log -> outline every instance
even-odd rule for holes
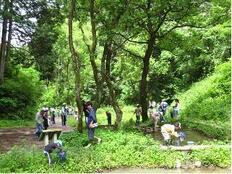
[[[160,146],[160,149],[163,150],[168,150],[183,151],[189,151],[194,150],[207,149],[212,147],[227,148],[231,148],[231,145],[193,145],[177,146],[162,146],[164,145]]]

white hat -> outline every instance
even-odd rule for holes
[[[59,144],[60,148],[62,145],[62,141],[60,140],[56,140],[55,143]]]

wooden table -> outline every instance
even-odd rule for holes
[[[61,135],[62,129],[50,129],[46,130],[43,130],[39,138],[40,142],[42,140],[44,140],[44,146],[48,145],[49,144],[49,140],[52,140],[52,142],[55,142],[59,137]]]

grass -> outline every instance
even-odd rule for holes
[[[86,131],[82,134],[75,132],[66,133],[62,135],[61,139],[64,143],[64,149],[67,153],[67,161],[64,163],[60,163],[55,152],[52,156],[54,163],[51,167],[48,166],[46,157],[43,154],[42,150],[26,145],[23,147],[16,147],[7,153],[0,155],[0,173],[16,172],[45,173],[90,172],[99,172],[111,169],[125,167],[131,167],[152,168],[156,167],[167,168],[175,168],[176,161],[181,161],[182,164],[199,161],[204,165],[212,165],[225,168],[230,167],[230,149],[221,149],[217,147],[214,147],[210,149],[199,151],[192,151],[192,153],[188,153],[176,151],[166,151],[159,149],[159,143],[153,140],[150,136],[146,136],[136,130],[127,132],[126,130],[120,130],[116,131],[107,129],[96,129],[96,135],[102,139],[102,143],[97,145],[93,145],[89,148],[85,149],[82,145],[86,143],[87,135]],[[19,156],[21,160],[17,160]]]
[[[17,120],[0,120],[0,128],[12,128],[27,127],[34,127],[35,125],[35,121],[33,120],[24,120],[21,119]]]

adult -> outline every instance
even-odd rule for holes
[[[142,109],[138,103],[134,112],[136,116],[136,125],[137,127],[140,123],[140,118],[142,114]]]
[[[162,117],[162,112],[152,112],[152,114],[150,114],[150,118],[152,119],[153,125],[153,129],[156,133],[158,125],[158,120],[159,122],[161,115]]]
[[[56,111],[54,107],[51,107],[50,110],[51,120],[52,124],[55,124],[55,121]]]
[[[43,117],[44,113],[44,109],[41,109],[40,111],[36,113],[36,118],[35,116],[36,124],[36,130],[35,134],[39,137],[43,130],[43,124],[44,120]]]
[[[180,107],[179,100],[177,99],[173,100],[175,101],[175,105],[174,103],[172,114],[172,118],[178,118]]]
[[[94,139],[95,128],[96,126],[97,120],[95,111],[91,102],[90,101],[86,103],[86,107],[88,112],[88,116],[86,121],[86,125],[88,130],[88,139],[90,143],[93,143]]]
[[[58,149],[60,154],[62,151],[63,153],[62,147],[61,149],[62,145],[62,141],[58,140],[56,142],[52,143],[49,144],[45,146],[44,150],[44,154],[47,156],[49,165],[51,165],[52,161],[51,156],[50,154],[54,151],[52,150]]]
[[[178,138],[179,137],[179,133],[178,135],[177,130],[180,130],[181,128],[181,123],[178,122],[173,125],[171,124],[165,124],[162,126],[161,127],[161,132],[164,139],[165,145],[171,145],[171,138],[174,137]]]
[[[61,108],[61,116],[62,126],[66,126],[66,124],[68,112],[66,105],[66,103],[63,103],[62,107]]]
[[[161,114],[160,118],[160,121],[163,122],[165,121],[164,116],[165,116],[168,105],[168,103],[163,99],[160,103],[158,107],[157,112],[161,113],[160,116]]]
[[[47,108],[42,109],[44,110],[43,118],[44,122],[43,120],[43,126],[45,130],[49,127],[48,120],[49,122],[48,117],[48,110],[50,109]]]
[[[111,125],[112,124],[111,113],[108,111],[106,111],[107,121],[108,125]]]

